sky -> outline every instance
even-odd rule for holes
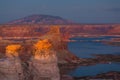
[[[4,23],[21,18],[27,16],[35,14],[43,14],[48,15],[59,16],[66,19],[70,20],[74,22],[83,23],[120,23],[120,0],[0,0],[0,24]]]

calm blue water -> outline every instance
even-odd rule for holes
[[[112,37],[106,37],[90,38],[86,38],[80,37],[82,38],[72,38],[72,40],[76,40],[76,42],[69,42],[68,46],[70,51],[76,55],[81,58],[87,58],[94,57],[90,54],[120,54],[120,46],[116,46],[108,45],[100,42],[96,42],[93,40],[108,40]],[[79,67],[76,69],[70,72],[69,75],[74,76],[80,76],[78,77],[85,76],[91,76],[96,75],[98,74],[107,72],[112,71],[120,71],[120,63],[113,63],[111,64],[98,64],[90,66],[85,66]]]
[[[72,38],[72,40],[77,40],[74,42],[69,42],[68,45],[69,50],[73,53],[79,57],[84,58],[88,58],[92,57],[91,54],[120,54],[120,46],[114,46],[105,44],[101,42],[95,42],[95,40],[108,40],[112,37],[105,37],[91,38],[84,38],[80,37],[82,38]]]
[[[70,72],[69,75],[76,77],[89,76],[95,76],[96,74],[105,73],[111,71],[120,71],[120,63],[117,64],[113,63],[111,64],[100,64],[89,66],[83,66],[76,69]]]

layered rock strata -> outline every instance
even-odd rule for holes
[[[34,56],[31,60],[31,66],[30,68],[33,72],[33,80],[60,80],[59,70],[57,65],[58,61],[57,60],[56,51],[53,50],[53,46],[52,45],[49,41],[50,40],[45,39],[43,40],[41,40],[37,42],[34,46],[35,52],[34,51]]]
[[[8,45],[6,48],[6,58],[2,59],[0,59],[0,80],[23,80],[24,76],[23,77],[23,72],[20,59],[19,60],[18,54],[19,50],[21,47],[21,45]]]

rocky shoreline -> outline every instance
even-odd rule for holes
[[[112,72],[102,73],[95,76],[91,76],[77,77],[72,77],[67,75],[63,75],[61,80],[120,80],[120,72],[110,71]]]
[[[110,71],[112,72],[102,73],[95,76],[91,76],[79,77],[73,77],[73,80],[120,80],[120,72]]]
[[[120,80],[120,72],[118,71],[119,72],[113,71],[105,73],[102,73],[95,76],[88,76],[78,77],[74,77],[67,75],[66,74],[75,69],[78,67],[82,66],[86,66],[95,65],[100,63],[105,64],[111,64],[112,62],[116,62],[120,63],[120,55],[105,54],[94,54],[93,56],[95,57],[93,58],[80,59],[80,61],[76,63],[66,64],[59,64],[60,72],[61,70],[62,80],[95,80],[93,79],[97,80],[101,79],[99,80],[105,80],[103,79],[108,80]]]

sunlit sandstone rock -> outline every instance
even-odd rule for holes
[[[33,70],[34,78],[33,80],[60,80],[59,70],[57,65],[57,61],[56,52],[51,48],[53,48],[51,42],[50,44],[49,40],[45,39],[46,40],[41,40],[37,42],[34,46],[35,49],[34,56],[31,61],[32,66],[31,64],[31,70]]]
[[[22,69],[21,62],[18,56],[18,52],[21,47],[20,45],[8,45],[6,48],[6,57],[8,57],[4,59],[0,59],[0,73],[2,73],[2,75],[0,75],[0,80],[23,80],[23,73]]]
[[[45,40],[38,41],[34,46],[35,49],[38,50],[50,50],[52,46],[52,44],[47,40],[49,39],[43,39]]]
[[[18,51],[20,50],[21,46],[22,45],[8,45],[6,48],[6,56],[9,57],[18,57]]]

